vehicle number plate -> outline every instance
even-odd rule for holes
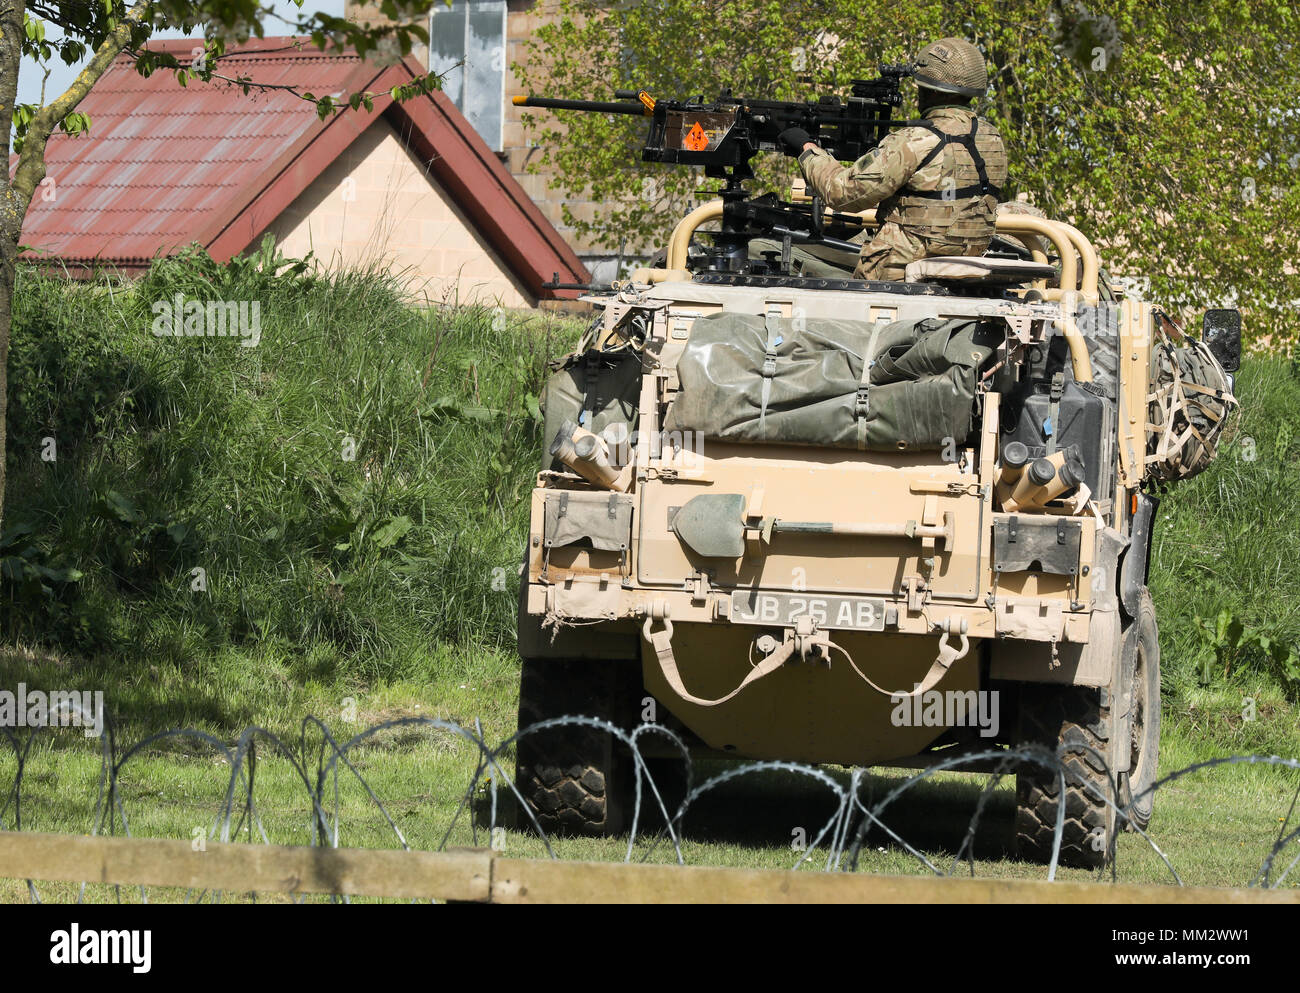
[[[756,592],[752,591],[734,591],[732,595],[732,621],[738,623],[791,627],[798,616],[811,615],[822,629],[881,631],[885,625],[884,599]]]

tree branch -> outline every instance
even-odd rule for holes
[[[50,104],[43,107],[36,113],[29,125],[18,164],[10,187],[22,200],[24,207],[29,203],[37,186],[45,176],[45,149],[49,138],[61,121],[72,113],[130,42],[134,30],[145,20],[150,8],[149,0],[139,0],[97,48],[94,55],[67,90]]]

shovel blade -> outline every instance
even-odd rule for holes
[[[739,559],[744,554],[744,526],[742,518],[746,498],[739,494],[703,494],[692,498],[674,514],[671,528],[689,549],[704,557]]]

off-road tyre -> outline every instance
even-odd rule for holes
[[[630,749],[610,733],[590,726],[564,725],[525,735],[517,741],[516,786],[544,832],[549,835],[607,836],[625,832],[631,812],[635,769]],[[571,715],[603,718],[626,731],[629,724],[624,715],[638,704],[631,678],[640,686],[639,666],[632,662],[597,660],[523,659],[521,674],[519,717],[520,730],[547,719]],[[533,830],[532,820],[523,812],[518,819],[519,830]]]
[[[1123,800],[1121,804],[1129,819],[1124,825],[1125,830],[1146,829],[1153,815],[1154,793],[1143,794],[1157,779],[1161,708],[1160,695],[1160,652],[1155,611],[1149,591],[1144,587],[1141,591],[1137,616],[1125,629],[1122,652],[1127,683],[1131,688],[1126,724],[1129,729],[1129,767],[1121,793]]]
[[[1071,867],[1098,868],[1107,864],[1113,853],[1117,813],[1103,798],[1114,798],[1106,758],[1111,755],[1110,690],[1100,688],[1022,683],[1019,708],[1019,743],[1037,743],[1053,751],[1063,745],[1062,762],[1065,769],[1065,811],[1059,863]],[[1046,864],[1051,858],[1061,785],[1058,769],[1026,763],[1017,770],[1017,799],[1015,821],[1015,851],[1021,859]]]

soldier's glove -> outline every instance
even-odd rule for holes
[[[804,129],[793,127],[780,133],[778,139],[789,155],[797,156],[802,153],[804,145],[810,141],[810,135]]]

